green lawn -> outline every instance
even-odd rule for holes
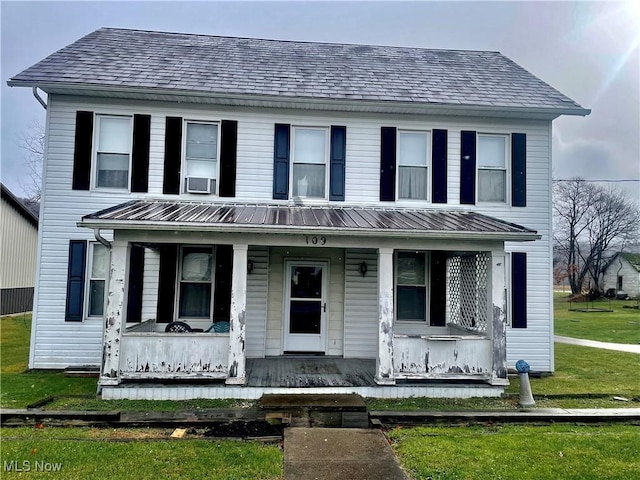
[[[538,426],[516,425],[398,428],[387,433],[405,469],[416,479],[445,480],[547,479],[580,480],[613,479],[627,480],[640,477],[640,426],[624,425],[590,426],[564,425]]]
[[[35,478],[84,479],[157,479],[162,478],[231,480],[252,479],[280,479],[282,474],[282,452],[278,446],[246,441],[218,440],[206,440],[202,435],[192,436],[188,435],[183,439],[170,439],[171,430],[153,429],[95,429],[83,427],[66,428],[42,428],[1,428],[2,446],[0,462],[3,468],[2,478]],[[6,462],[16,461],[21,468],[25,460],[32,469],[26,473],[6,470]],[[60,472],[36,472],[36,462],[60,465]]]
[[[637,301],[630,301],[601,299],[597,301],[585,303],[584,302],[570,304],[568,300],[568,294],[555,292],[554,300],[555,334],[578,338],[608,342],[631,344],[640,344],[640,310],[623,307],[637,305]],[[570,308],[585,308],[583,307],[609,309],[614,312],[584,312],[570,311]]]

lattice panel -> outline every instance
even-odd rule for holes
[[[447,272],[449,284],[448,296],[449,316],[449,322],[461,328],[475,332],[487,332],[487,304],[488,256],[482,253],[449,257],[447,261]]]

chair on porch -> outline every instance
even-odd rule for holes
[[[187,324],[183,322],[175,321],[168,323],[165,329],[165,332],[170,333],[187,333],[192,332],[192,328]]]

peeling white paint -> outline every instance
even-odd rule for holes
[[[125,242],[113,241],[111,248],[111,254],[110,275],[108,283],[108,291],[105,315],[103,339],[103,355],[99,385],[113,385],[119,383],[118,371],[120,358],[121,338],[123,327],[123,315],[126,310],[126,299],[125,280],[128,276],[129,243]]]
[[[503,252],[492,252],[491,257],[491,268],[490,272],[491,286],[491,302],[490,331],[492,343],[492,357],[491,382],[497,384],[502,384],[508,382],[506,360],[507,355],[506,334],[506,310],[505,255]]]
[[[246,363],[245,346],[246,324],[246,304],[248,249],[248,244],[233,244],[233,263],[231,296],[230,317],[230,326],[228,360],[228,377],[226,381],[229,384],[239,385],[246,383]]]
[[[379,308],[378,355],[376,363],[376,372],[375,379],[378,384],[395,384],[393,363],[394,361],[394,340],[393,336],[394,316],[393,258],[393,249],[389,248],[379,248],[378,271],[379,301]]]

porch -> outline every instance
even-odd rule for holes
[[[393,386],[380,386],[375,381],[376,361],[372,359],[350,359],[331,357],[305,356],[307,357],[278,357],[259,359],[247,359],[247,383],[242,386],[225,385],[223,380],[184,378],[179,382],[148,379],[149,381],[126,381],[116,386],[105,386],[102,390],[102,399],[182,400],[201,398],[259,399],[263,394],[346,394],[353,393],[372,398],[399,398],[418,397],[447,398],[498,397],[504,392],[504,386],[492,386],[484,382],[454,381],[432,381],[400,380]]]

